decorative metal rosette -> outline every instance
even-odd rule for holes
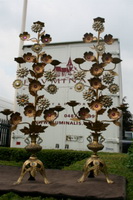
[[[113,94],[115,94],[119,92],[119,86],[116,84],[111,84],[109,87],[109,91]]]
[[[99,32],[103,32],[104,31],[104,27],[103,23],[105,22],[104,18],[98,17],[94,19],[94,21],[93,26],[92,26],[95,31]]]
[[[95,91],[91,89],[86,90],[83,94],[83,98],[88,101],[92,101],[93,100],[95,95]]]
[[[76,84],[74,88],[76,90],[74,91],[80,92],[84,90],[84,84],[79,82],[79,83]]]
[[[35,61],[36,60],[36,56],[32,55],[33,54],[29,52],[23,55],[23,57],[24,61],[30,63]]]
[[[41,83],[42,82],[36,81],[38,80],[31,79],[30,81],[29,88],[29,92],[32,93],[32,92],[35,93],[40,90],[44,87]]]
[[[87,43],[89,43],[93,41],[93,34],[91,33],[88,34],[87,32],[85,35],[84,33],[83,41]]]
[[[113,103],[113,101],[111,97],[106,95],[104,95],[101,100],[101,104],[102,103],[105,108],[106,106],[106,108],[111,106]]]
[[[41,32],[44,26],[44,23],[39,21],[35,22],[34,22],[31,28],[32,31],[36,33],[39,32]]]
[[[57,92],[57,88],[56,85],[52,84],[51,84],[47,87],[47,91],[51,94],[55,94]]]
[[[109,73],[105,73],[107,74],[103,75],[103,82],[107,83],[105,84],[109,84],[113,83],[114,79],[114,76]]]
[[[104,30],[104,26],[102,22],[98,21],[94,22],[94,23],[92,27],[96,32],[103,32]]]
[[[88,81],[90,82],[90,86],[94,89],[98,89],[102,88],[102,86],[101,79],[99,78],[94,78],[96,77],[92,78],[89,80]]]
[[[44,112],[44,119],[48,122],[54,122],[55,118],[56,120],[57,114],[55,111],[56,110],[50,109],[46,110]]]
[[[45,34],[47,35],[42,35],[41,38],[41,42],[45,44],[50,43],[52,39],[49,34]]]
[[[108,112],[108,117],[111,119],[116,120],[120,118],[121,117],[121,113],[119,112],[117,108],[111,108],[113,109],[109,109]]]
[[[85,120],[90,117],[90,113],[89,115],[90,110],[87,108],[84,107],[80,108],[80,109],[78,113],[78,114],[80,118],[80,119]]]
[[[55,72],[53,71],[48,71],[44,73],[44,77],[46,78],[46,81],[54,81],[55,80],[57,76]]]
[[[90,73],[94,76],[98,77],[102,75],[104,70],[104,68],[99,64],[95,63],[95,65],[94,63],[90,69]]]
[[[89,61],[93,61],[97,58],[93,55],[93,52],[89,51],[90,52],[85,52],[84,55],[85,60]]]
[[[83,71],[79,71],[75,73],[74,74],[74,78],[77,80],[82,80],[86,77],[86,73]]]
[[[27,76],[29,72],[28,68],[24,67],[25,68],[21,68],[17,70],[17,76],[21,78],[23,78]]]
[[[10,117],[10,122],[11,124],[16,126],[17,125],[22,121],[22,117],[21,117],[20,113],[16,112],[14,113],[12,113]]]
[[[103,105],[99,100],[94,100],[96,101],[92,101],[90,104],[90,108],[93,110],[97,112],[101,110]]]
[[[42,98],[38,100],[37,104],[39,109],[45,109],[49,107],[50,105],[50,104],[49,100],[45,98]]]
[[[35,44],[31,47],[32,51],[33,51],[37,53],[40,53],[42,50],[42,46],[39,44]]]
[[[44,53],[41,57],[41,61],[46,64],[48,64],[52,62],[52,56],[50,55],[48,55]]]
[[[19,95],[15,98],[17,98],[17,102],[19,106],[24,106],[28,104],[29,103],[29,99],[28,95],[22,94],[24,95]]]
[[[32,117],[34,117],[36,113],[36,110],[34,105],[30,103],[31,104],[29,104],[25,107],[24,108],[24,112],[25,116]]]
[[[105,52],[105,48],[104,43],[99,43],[96,47],[95,45],[95,49],[97,52],[98,53],[101,55]]]
[[[112,54],[108,53],[103,53],[102,58],[103,63],[110,64],[108,63],[112,62],[113,58],[112,59]]]
[[[106,42],[109,46],[110,45],[114,42],[113,36],[110,34],[107,35],[107,33],[104,37],[105,44]]]
[[[22,80],[18,79],[16,79],[13,83],[13,87],[16,89],[18,89],[22,87],[23,85],[23,84]]]
[[[31,35],[27,32],[24,32],[19,35],[19,36],[22,41],[24,41],[29,40],[30,36]]]

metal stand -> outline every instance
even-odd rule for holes
[[[89,178],[89,175],[93,174],[94,176],[94,177],[98,175],[101,172],[105,175],[107,183],[113,183],[113,181],[109,179],[107,171],[107,169],[106,165],[103,160],[98,157],[98,155],[93,155],[88,159],[87,159],[86,163],[85,163],[83,171],[84,171],[83,174],[79,180],[78,178],[78,182],[84,182],[88,175]],[[92,179],[92,176],[91,177]]]
[[[43,177],[44,182],[45,184],[49,184],[50,183],[46,177],[45,169],[43,164],[39,159],[38,160],[36,156],[32,155],[29,159],[25,161],[22,167],[21,173],[19,178],[18,179],[14,184],[14,185],[19,184],[20,184],[24,176],[27,172],[29,172],[31,176],[35,179],[36,173],[39,172],[40,172],[40,173]]]

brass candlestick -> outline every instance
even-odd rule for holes
[[[64,108],[60,106],[56,106],[49,109],[50,104],[49,100],[45,96],[45,91],[53,95],[57,92],[57,86],[52,82],[56,79],[56,75],[54,71],[55,67],[61,62],[57,60],[53,60],[51,55],[47,55],[43,50],[43,47],[49,43],[52,39],[49,34],[45,34],[44,27],[44,23],[39,21],[36,22],[34,22],[31,28],[33,32],[37,34],[37,37],[32,38],[28,32],[24,32],[19,35],[20,39],[24,41],[30,41],[34,43],[31,48],[33,53],[29,52],[25,53],[22,57],[15,58],[15,60],[19,65],[17,72],[17,79],[13,83],[14,88],[17,89],[17,95],[16,99],[19,106],[23,107],[24,113],[25,118],[29,118],[32,120],[23,121],[23,118],[19,112],[15,112],[10,115],[10,121],[12,126],[11,130],[13,131],[17,129],[19,125],[26,125],[20,129],[21,132],[28,136],[25,141],[28,145],[24,148],[32,154],[29,159],[24,162],[20,176],[15,184],[20,184],[25,174],[28,172],[30,173],[30,179],[35,179],[36,173],[40,172],[43,177],[45,185],[46,184],[50,183],[46,177],[45,170],[42,162],[36,158],[36,153],[42,150],[42,146],[41,148],[40,144],[42,140],[39,134],[44,132],[47,126],[43,126],[41,122],[47,122],[51,126],[56,126],[55,120],[59,117],[59,112],[63,110]],[[19,94],[18,90],[23,87],[28,88],[28,93],[24,94]],[[53,69],[46,71],[46,66],[52,65]],[[41,120],[37,119],[43,115],[44,120],[39,121]],[[46,87],[46,82],[50,82],[50,84]],[[25,63],[28,63],[28,69],[25,65]]]
[[[84,58],[77,58],[73,61],[79,66],[79,71],[75,72],[74,77],[76,81],[80,81],[74,87],[77,92],[82,92],[86,86],[87,90],[83,94],[84,99],[87,101],[87,107],[83,107],[77,112],[75,111],[75,107],[80,104],[74,100],[67,103],[68,105],[72,107],[72,110],[75,116],[72,120],[78,121],[83,120],[85,127],[93,132],[89,135],[87,139],[89,143],[87,146],[93,153],[91,157],[87,160],[84,167],[84,171],[82,177],[77,182],[84,182],[87,176],[95,176],[99,174],[99,172],[103,172],[105,175],[108,183],[113,183],[113,181],[109,179],[106,166],[103,160],[99,158],[97,152],[103,149],[104,145],[102,144],[105,139],[102,135],[102,131],[106,131],[106,128],[111,124],[109,123],[114,123],[115,125],[120,126],[119,120],[121,116],[121,111],[120,113],[121,106],[116,108],[115,107],[109,108],[113,105],[113,101],[111,97],[107,95],[104,95],[104,90],[108,89],[111,94],[117,94],[119,90],[119,86],[114,82],[116,76],[118,75],[115,70],[117,64],[122,61],[117,57],[113,57],[111,53],[105,51],[105,45],[112,45],[114,41],[113,36],[110,34],[104,36],[104,38],[101,37],[101,33],[104,32],[104,22],[105,22],[104,18],[98,17],[94,19],[93,28],[98,34],[96,38],[92,33],[86,33],[83,38],[83,42],[89,43],[94,42],[94,45],[90,48],[94,51],[84,52]],[[87,85],[84,84],[84,79],[88,73],[90,73],[91,77],[88,81]],[[104,116],[105,111],[110,119],[100,120],[100,116]],[[90,120],[90,111],[91,109],[95,116],[94,121]],[[81,65],[86,62],[86,67]],[[87,62],[89,65],[88,67]]]

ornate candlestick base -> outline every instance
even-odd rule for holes
[[[45,184],[49,184],[50,183],[46,177],[45,169],[43,163],[38,159],[37,158],[35,155],[37,152],[41,151],[42,148],[39,143],[38,145],[36,142],[36,140],[40,137],[36,134],[32,134],[31,136],[30,134],[31,142],[30,144],[29,139],[30,138],[26,138],[26,140],[25,140],[28,145],[25,147],[26,151],[30,152],[31,154],[30,158],[23,163],[25,164],[23,164],[20,176],[16,182],[15,181],[14,185],[19,184],[20,184],[25,174],[28,172],[30,173],[30,176],[28,180],[35,180],[36,173],[39,172],[41,172],[39,173],[43,176],[44,182]],[[28,143],[29,141],[29,145]]]
[[[84,166],[83,173],[83,174],[79,180],[78,178],[78,182],[84,182],[87,177],[87,175],[88,177],[90,173],[92,174],[93,172],[94,176],[94,177],[98,175],[100,172],[104,173],[104,174],[106,178],[107,183],[113,183],[113,181],[109,179],[107,171],[107,168],[105,163],[102,159],[101,160],[97,154],[93,154],[90,158],[88,158]]]
[[[38,159],[37,158],[36,156],[32,155],[29,159],[25,161],[22,167],[21,173],[19,178],[18,179],[14,184],[14,185],[19,184],[20,184],[25,174],[28,172],[32,175],[31,176],[35,178],[37,172],[41,172],[39,173],[43,176],[44,182],[45,184],[49,184],[50,183],[46,177],[45,170],[43,163]]]
[[[92,150],[93,152],[93,153],[90,158],[88,158],[84,166],[83,173],[83,174],[79,180],[78,178],[78,182],[84,182],[87,176],[90,177],[94,177],[96,176],[101,172],[105,175],[107,183],[113,183],[113,181],[109,179],[106,165],[104,161],[100,158],[99,157],[97,154],[97,152],[103,149],[104,147],[102,143],[105,140],[103,136],[101,136],[101,133],[93,132],[90,136],[89,135],[87,139],[89,142],[88,146],[87,144],[88,149]]]

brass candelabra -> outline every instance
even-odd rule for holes
[[[105,139],[102,135],[102,131],[106,131],[106,128],[111,124],[109,123],[114,123],[115,125],[120,126],[119,120],[121,116],[121,107],[112,107],[113,103],[113,99],[109,95],[105,95],[103,91],[108,90],[112,94],[117,94],[119,90],[119,86],[114,82],[116,76],[119,74],[115,71],[117,64],[121,62],[121,59],[117,57],[113,57],[111,53],[107,52],[106,51],[105,45],[112,45],[114,41],[114,37],[110,34],[106,34],[102,39],[101,35],[104,30],[104,22],[105,22],[104,18],[98,17],[94,19],[93,28],[98,34],[95,36],[91,33],[86,33],[83,38],[84,43],[89,43],[95,41],[95,45],[91,47],[92,51],[84,52],[84,58],[77,58],[73,61],[79,66],[79,71],[75,72],[74,76],[75,80],[80,81],[74,87],[77,92],[82,92],[86,86],[87,90],[83,93],[83,97],[87,102],[87,107],[83,107],[76,111],[75,107],[80,104],[74,100],[67,103],[68,105],[72,107],[72,110],[75,116],[72,120],[83,120],[84,124],[91,132],[87,139],[89,143],[87,146],[93,152],[92,157],[88,158],[84,166],[84,171],[82,177],[77,182],[84,182],[87,176],[93,177],[97,176],[102,171],[105,175],[108,183],[113,183],[113,181],[109,179],[105,162],[98,156],[97,152],[103,149],[104,145],[102,144]],[[84,84],[84,79],[90,72],[91,77],[88,81],[87,85]],[[89,111],[94,112],[95,117],[94,120],[89,119],[91,115]],[[108,118],[104,120],[99,118],[104,115],[102,114],[107,114]],[[83,62],[85,64],[86,61],[86,67],[82,66]]]
[[[43,177],[45,185],[46,184],[50,183],[46,177],[45,170],[43,163],[36,157],[36,153],[40,151],[43,147],[39,144],[43,141],[42,140],[39,133],[44,133],[47,126],[41,125],[38,123],[40,122],[39,117],[45,118],[41,121],[47,122],[51,126],[56,126],[55,120],[58,118],[59,114],[64,108],[60,106],[57,106],[50,108],[50,104],[49,100],[45,96],[45,91],[53,95],[57,92],[57,86],[53,83],[56,78],[56,74],[54,71],[55,66],[61,62],[57,60],[53,60],[51,55],[47,55],[43,50],[43,47],[49,43],[52,39],[49,34],[45,34],[44,27],[44,23],[39,21],[33,23],[31,30],[38,36],[32,38],[28,32],[22,32],[19,36],[22,41],[30,41],[34,43],[31,48],[31,52],[27,52],[20,57],[15,58],[15,60],[19,66],[17,70],[17,79],[13,83],[13,87],[17,90],[17,94],[16,99],[18,106],[23,107],[24,113],[15,112],[11,113],[10,118],[11,126],[12,124],[11,130],[13,131],[17,129],[20,124],[25,126],[19,130],[27,136],[25,141],[28,145],[24,148],[32,154],[29,159],[24,162],[20,176],[14,184],[20,184],[25,174],[28,172],[30,173],[30,179],[35,179],[36,173],[39,172]],[[21,87],[27,87],[27,93],[23,94],[18,92]],[[46,87],[46,82],[51,83]],[[22,118],[27,119],[25,122]],[[45,70],[48,68],[50,70]]]

